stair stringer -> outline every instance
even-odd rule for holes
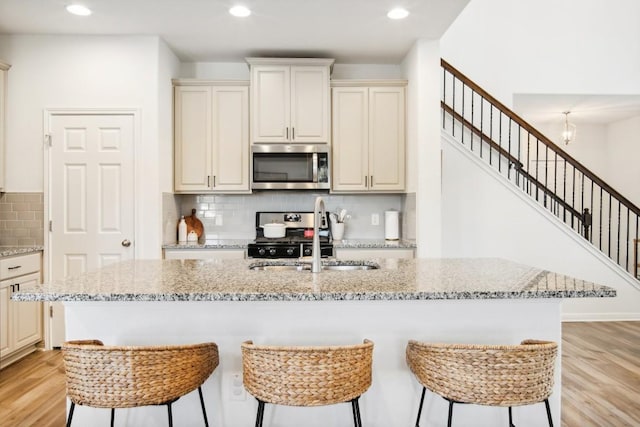
[[[500,257],[615,288],[619,297],[602,299],[567,299],[563,301],[563,320],[640,320],[640,283],[630,274],[526,194],[449,134],[443,130],[441,140],[443,153],[442,180],[443,256],[454,257]]]

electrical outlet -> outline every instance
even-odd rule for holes
[[[375,213],[371,215],[371,225],[377,226],[378,224],[379,226],[379,214]]]
[[[242,401],[246,400],[246,392],[243,385],[242,373],[238,372],[234,372],[230,374],[229,380],[229,384],[230,400],[237,401]]]

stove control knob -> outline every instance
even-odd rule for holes
[[[292,248],[288,248],[286,251],[287,255],[292,256],[294,253],[294,249]]]
[[[311,256],[312,252],[311,248],[305,248],[304,251],[304,255],[307,256]]]
[[[264,256],[265,254],[266,253],[264,248],[260,248],[259,250],[258,248],[258,253],[260,256]]]
[[[275,256],[277,251],[276,250],[275,248],[271,248],[269,251],[269,253],[271,256]]]

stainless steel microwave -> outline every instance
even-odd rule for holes
[[[252,189],[260,190],[275,189],[330,189],[330,147],[325,145],[308,145],[298,144],[294,145],[278,144],[254,144],[252,148]]]

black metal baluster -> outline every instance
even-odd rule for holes
[[[452,103],[451,107],[453,112],[455,112],[455,97],[456,79],[455,75],[452,74]],[[455,136],[455,116],[456,115],[452,114],[452,136]]]
[[[627,216],[626,214],[627,220],[627,226],[626,231],[627,229],[626,238],[626,258],[625,262],[626,270],[629,271],[629,250],[630,236],[629,232],[630,226],[630,210],[628,206],[627,207]]]
[[[545,173],[544,180],[544,185],[546,191],[548,188],[548,153],[549,149],[548,145],[545,144],[545,164],[544,169]],[[545,190],[544,202],[544,206],[547,207],[547,201],[548,195],[547,197],[547,193]]]
[[[471,122],[474,129],[476,125],[474,118],[474,106],[475,102],[474,101],[475,97],[475,93],[472,89],[471,96]],[[472,131],[470,135],[471,138],[470,143],[471,151],[473,151],[474,132]]]
[[[528,130],[527,133],[527,162],[525,170],[529,175],[530,169],[530,144],[531,134]],[[531,194],[530,184],[528,184],[527,192],[530,196]]]
[[[502,138],[502,113],[500,110],[499,115],[499,146],[500,150],[498,150],[498,169],[500,173],[501,171],[501,154],[502,144],[501,146]]]
[[[618,200],[618,214],[617,235],[617,248],[616,261],[619,265],[620,261],[620,233],[621,213],[621,202],[622,201]]]
[[[494,141],[493,136],[493,113],[494,105],[490,103],[490,132],[489,137],[490,141]],[[489,148],[489,164],[492,165],[492,146],[490,143]]]
[[[599,249],[602,250],[602,216],[603,196],[603,190],[601,186],[600,189],[600,194],[599,213],[600,211],[599,220]]]
[[[567,163],[566,159],[562,159],[564,160],[563,175],[563,191],[562,200],[566,202],[567,201],[566,194],[566,175]],[[563,220],[566,224],[566,207],[563,207]]]
[[[464,113],[465,111],[465,85],[464,81],[461,81],[462,85],[462,96],[461,100],[462,104],[461,113],[461,141],[464,146],[464,133],[465,135],[464,126],[464,121],[466,118]]]
[[[553,192],[556,197],[558,197],[557,192],[557,157],[558,155],[557,151],[554,151],[554,179]],[[556,216],[559,216],[559,209],[556,209],[556,213],[555,211]]]
[[[446,82],[447,70],[443,68],[443,85],[442,100],[445,105],[446,105]],[[446,121],[445,123],[446,118],[446,114],[444,110],[442,112],[442,128],[444,129],[446,125]]]
[[[483,128],[484,122],[484,117],[483,113],[484,109],[484,103],[485,101],[483,96],[481,94],[480,113],[480,131],[481,135],[480,142],[480,158],[484,157],[483,156],[483,141],[482,136],[484,136]]]
[[[608,256],[611,257],[611,223],[612,197],[610,193],[609,194],[609,201],[608,222]]]
[[[575,205],[575,190],[576,174],[576,170],[575,166],[573,166],[572,171],[572,199],[571,206],[575,211],[576,206]],[[571,225],[573,229],[574,226],[574,217],[572,215]]]
[[[510,116],[509,120],[508,139],[508,152],[510,156],[511,154],[511,136],[512,120]],[[509,159],[508,164],[507,178],[510,179],[511,162]]]
[[[593,180],[591,180],[591,184],[590,201],[590,210],[593,216],[594,211],[593,207],[594,203],[594,184]],[[593,242],[593,227],[592,230],[590,234],[590,238],[589,240],[592,244]]]
[[[540,142],[538,138],[536,138],[536,158],[535,163],[536,161],[535,170],[535,179],[538,183],[539,181],[538,177],[539,161],[539,146]],[[536,201],[538,201],[538,187],[536,184]]]

